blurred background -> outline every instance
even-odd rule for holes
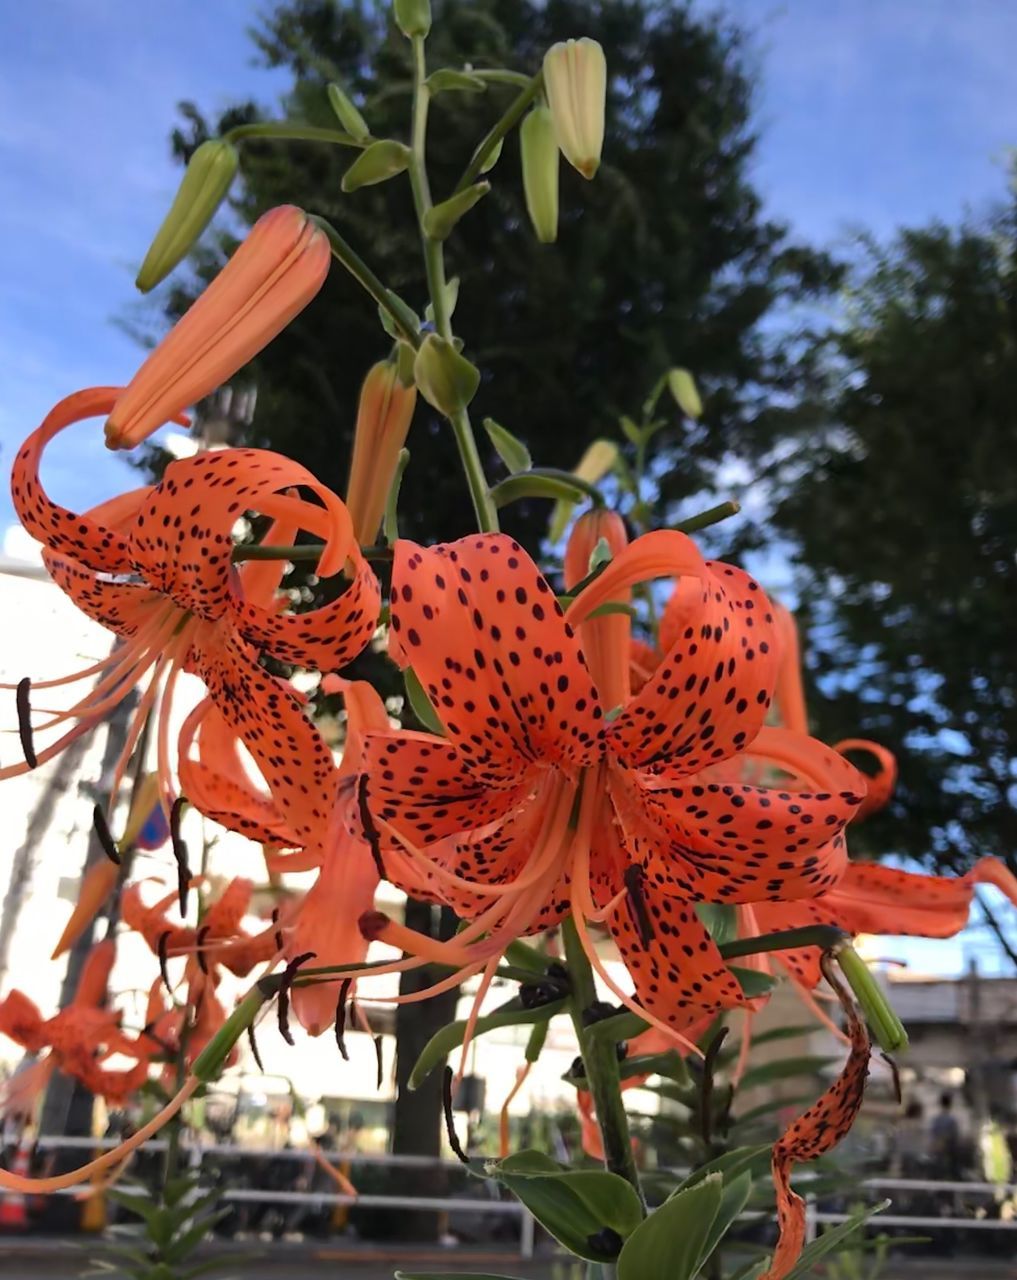
[[[658,438],[648,493],[674,521],[730,496],[744,509],[705,537],[710,550],[743,560],[800,616],[813,730],[822,738],[871,737],[897,752],[902,779],[892,804],[857,832],[851,852],[928,870],[961,871],[987,853],[1017,869],[1017,682],[1012,639],[1017,563],[1017,170],[1016,6],[1002,0],[959,6],[944,0],[738,0],[684,4],[633,0],[435,0],[432,65],[495,64],[531,71],[553,40],[586,33],[604,44],[611,75],[603,169],[593,185],[563,168],[559,244],[537,245],[525,217],[514,138],[493,173],[494,188],[449,244],[450,269],[462,279],[457,323],[485,377],[476,405],[521,437],[543,464],[571,467],[595,435],[625,440],[618,425],[671,364],[692,369],[704,399],[703,418],[676,423]],[[408,193],[399,182],[339,195],[347,154],[311,144],[248,142],[233,199],[188,265],[146,300],[134,293],[132,278],[195,145],[233,125],[270,117],[333,124],[324,86],[340,80],[381,136],[404,129],[409,78],[406,43],[390,31],[386,4],[309,0],[267,5],[230,0],[155,8],[113,0],[51,0],[46,6],[6,6],[0,16],[0,460],[3,464],[56,399],[81,386],[126,381],[148,346],[188,304],[264,208],[288,200],[331,218],[389,284],[420,308],[424,290]],[[880,939],[873,956],[907,963],[884,970],[916,1045],[904,1073],[917,1147],[948,1094],[968,1147],[955,1173],[976,1173],[978,1106],[1012,1123],[1017,1112],[1017,920],[990,891],[978,900],[970,929],[950,943]],[[275,446],[343,490],[360,379],[388,346],[364,297],[336,270],[313,305],[197,421],[199,439]],[[435,1095],[400,1110],[398,1036],[417,1046],[454,1013],[455,1000],[380,1019],[383,1088],[375,1089],[375,1049],[364,1035],[348,1067],[318,1044],[289,1055],[280,1041],[265,1054],[279,1087],[253,1079],[221,1107],[222,1139],[273,1149],[321,1132],[352,1153],[442,1157]],[[88,856],[91,809],[120,728],[5,789],[0,855],[0,974],[51,1006],[59,995],[60,969],[41,964]],[[107,644],[44,579],[35,549],[15,527],[6,493],[0,501],[3,680],[53,675]],[[106,453],[93,423],[68,432],[46,463],[49,490],[68,506],[90,506],[197,446],[195,439],[167,433],[139,461]],[[425,539],[466,532],[471,516],[450,439],[419,409],[405,486],[405,533]],[[434,108],[429,156],[438,190],[450,186],[505,93],[443,95]],[[575,1144],[574,1092],[557,1079],[575,1051],[565,1038],[513,1106],[519,1135]],[[468,1115],[482,1145],[514,1076],[523,1041],[509,1032],[479,1043]],[[520,1228],[492,1211],[493,1222],[387,1212],[356,1225],[360,1236],[503,1239]],[[447,1169],[376,1164],[377,1193],[434,1188]],[[887,1169],[902,1160],[877,1093],[864,1158]],[[512,530],[546,551],[546,506],[513,507]],[[649,1147],[665,1153],[660,1096],[634,1094]],[[309,1227],[280,1211],[236,1230],[292,1236]],[[820,1031],[802,1053],[823,1061],[837,1049]],[[224,840],[219,853],[239,872],[244,854]],[[351,1226],[322,1212],[334,1234]]]

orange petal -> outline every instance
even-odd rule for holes
[[[623,705],[629,698],[629,656],[631,637],[631,618],[623,612],[585,620],[579,628],[583,651],[604,706],[611,708]],[[574,525],[566,547],[564,567],[566,589],[570,590],[590,572],[590,561],[594,551],[603,540],[612,556],[616,556],[629,544],[624,522],[616,512],[595,508],[581,515]],[[630,592],[622,589],[613,599],[613,603],[629,604]]]
[[[104,857],[91,865],[85,872],[70,916],[50,958],[56,959],[70,949],[92,923],[98,912],[115,888],[120,874],[120,867]]]

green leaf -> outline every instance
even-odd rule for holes
[[[146,1223],[150,1223],[160,1208],[159,1204],[144,1196],[128,1193],[112,1187],[107,1192],[109,1198],[143,1219]]]
[[[379,184],[405,171],[409,164],[411,152],[404,144],[392,139],[382,139],[365,148],[345,173],[341,181],[341,188],[344,193],[351,193],[363,187]]]
[[[619,420],[623,432],[631,443],[638,446],[642,441],[642,431],[630,417],[623,415]]]
[[[431,73],[424,82],[432,95],[447,91],[472,92],[470,93],[484,92],[487,86],[484,80],[467,72],[449,68],[441,68]]]
[[[743,994],[749,999],[768,995],[777,983],[777,979],[771,975],[758,970],[739,967],[733,965],[728,967],[741,987]]]
[[[497,508],[501,508],[513,502],[526,498],[544,498],[567,503],[570,511],[577,501],[586,496],[585,490],[578,484],[572,485],[568,479],[526,472],[502,481],[491,489],[491,496]]]
[[[758,1280],[769,1264],[765,1259],[761,1261],[755,1260],[751,1261],[727,1278],[727,1280]]]
[[[601,437],[591,443],[574,469],[574,473],[587,483],[596,484],[613,470],[619,458],[619,448],[616,442]],[[557,542],[564,534],[575,505],[574,500],[562,499],[557,504],[551,518],[548,535],[550,541]]]
[[[427,210],[423,218],[423,229],[430,239],[441,242],[448,237],[460,219],[480,201],[490,190],[490,183],[484,180],[469,187]]]
[[[356,142],[366,142],[370,137],[370,130],[363,116],[338,84],[330,83],[326,91],[332,108],[343,127]]]
[[[459,296],[460,280],[459,276],[453,276],[445,281],[444,289],[445,311],[450,320],[454,315]],[[435,323],[433,302],[428,302],[425,307],[425,318],[433,324]]]
[[[744,1073],[740,1085],[742,1091],[756,1085],[794,1077],[800,1075],[817,1076],[826,1068],[838,1060],[836,1058],[823,1056],[802,1056],[794,1058],[780,1059],[751,1068]]]
[[[787,1107],[802,1107],[815,1100],[813,1095],[804,1095],[791,1098],[774,1098],[733,1117],[730,1123],[734,1126],[749,1124],[766,1116]]]
[[[746,1170],[733,1178],[725,1180],[719,1209],[711,1227],[701,1255],[701,1262],[709,1258],[735,1221],[745,1208],[752,1190],[753,1178]]]
[[[649,1216],[625,1243],[617,1262],[617,1280],[692,1280],[700,1267],[711,1231],[722,1202],[724,1184],[721,1174],[711,1174],[695,1185],[675,1194]]]
[[[529,471],[532,466],[531,456],[526,446],[514,435],[495,421],[488,417],[483,420],[483,425],[498,455],[512,474],[516,474]]]
[[[231,1213],[230,1207],[224,1207],[199,1219],[187,1230],[177,1235],[171,1244],[162,1249],[163,1257],[170,1263],[182,1262],[209,1237],[214,1226]]]
[[[632,1039],[648,1029],[649,1024],[636,1014],[626,1011],[594,1023],[587,1029],[587,1035],[595,1039],[611,1040],[616,1042]]]
[[[497,163],[502,153],[504,142],[504,138],[500,137],[492,148],[480,169],[480,174],[485,174],[492,170]]]
[[[673,1194],[678,1194],[696,1185],[705,1178],[714,1174],[721,1174],[726,1184],[744,1171],[751,1170],[764,1154],[768,1161],[771,1148],[769,1144],[758,1144],[736,1148],[699,1167],[687,1176],[679,1185]]]
[[[890,1200],[885,1200],[878,1204],[863,1209],[844,1222],[826,1231],[804,1249],[795,1267],[787,1276],[785,1280],[809,1280],[813,1276],[815,1264],[822,1258],[837,1249],[853,1234],[863,1227],[870,1218],[886,1209],[891,1204]]]
[[[430,732],[443,737],[445,730],[436,710],[417,676],[411,667],[407,667],[404,672],[404,682],[407,698],[416,717]]]
[[[707,929],[716,943],[721,946],[737,937],[737,922],[735,908],[729,905],[698,903],[695,906],[696,913],[702,923]]]
[[[643,1220],[643,1209],[638,1195],[629,1183],[617,1175],[601,1170],[564,1170],[549,1157],[537,1151],[523,1151],[489,1167],[490,1174],[509,1188],[546,1230],[566,1248],[578,1256],[594,1262],[613,1262],[617,1254],[616,1236],[623,1241],[635,1231]]]
[[[463,1042],[467,1025],[467,1020],[458,1020],[442,1028],[432,1036],[415,1063],[408,1082],[410,1090],[418,1088],[431,1072],[444,1061],[450,1052]],[[479,1036],[491,1030],[505,1026],[528,1025],[546,1021],[564,1009],[566,1003],[564,999],[548,1003],[532,1009],[525,1009],[517,999],[513,999],[493,1012],[477,1019],[474,1035]]]

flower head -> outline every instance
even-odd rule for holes
[[[135,447],[161,426],[225,382],[263,348],[311,301],[323,284],[332,256],[327,236],[298,207],[280,205],[262,216],[223,270],[158,345],[113,404],[105,427],[108,447],[122,449]]]

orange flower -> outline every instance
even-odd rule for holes
[[[379,530],[401,450],[406,440],[416,403],[416,385],[403,386],[394,360],[377,362],[369,371],[361,389],[346,502],[352,518],[355,536],[360,544],[372,543]]]
[[[54,713],[41,729],[73,724],[59,739],[36,752],[24,684],[18,694],[26,763],[0,769],[0,780],[49,759],[107,715],[122,698],[150,674],[116,771],[117,782],[164,682],[156,737],[160,791],[167,812],[175,797],[170,758],[168,709],[178,671],[189,670],[203,679],[220,713],[242,738],[273,785],[274,798],[300,823],[319,821],[334,799],[325,789],[309,803],[306,785],[327,782],[332,768],[330,753],[305,717],[295,691],[257,665],[259,651],[291,663],[333,670],[360,653],[375,630],[380,603],[378,583],[354,541],[349,515],[341,501],[297,463],[263,450],[224,450],[170,463],[160,484],[133,492],[79,516],[50,501],[37,475],[44,445],[70,423],[104,412],[116,400],[116,389],[100,388],[78,393],[58,405],[17,454],[12,477],[13,503],[26,529],[44,543],[44,558],[52,576],[81,609],[122,641],[109,657],[82,672],[36,686],[53,687],[98,674],[96,686],[69,710]],[[302,527],[325,538],[318,571],[326,577],[346,568],[353,579],[336,601],[301,616],[284,615],[264,598],[264,565],[248,565],[238,573],[231,562],[233,525],[250,509],[269,517],[291,537]],[[309,488],[322,505],[292,496],[290,488]]]
[[[108,447],[122,449],[135,447],[165,422],[216,389],[265,347],[316,295],[327,276],[331,253],[327,237],[299,208],[282,205],[262,215],[224,269],[157,346],[112,406],[105,428]]]
[[[694,910],[695,903],[813,897],[835,883],[845,868],[842,830],[865,791],[861,777],[844,759],[804,736],[763,727],[775,680],[774,620],[765,596],[755,582],[733,566],[706,563],[686,536],[663,530],[624,547],[563,614],[548,584],[520,545],[505,535],[480,535],[426,549],[402,540],[394,547],[390,648],[400,664],[411,665],[443,721],[448,737],[402,732],[367,735],[364,790],[373,826],[397,848],[381,850],[387,877],[408,891],[445,901],[470,922],[450,943],[436,943],[375,915],[364,921],[365,931],[421,956],[490,976],[507,941],[572,917],[595,968],[618,997],[656,1026],[674,1033],[694,1015],[745,1004],[740,988]],[[621,598],[633,582],[669,575],[688,581],[685,625],[655,676],[616,713],[600,696],[597,685],[627,680],[628,653],[593,642],[598,669],[592,677],[584,654],[595,609]],[[810,793],[726,783],[721,768],[765,733],[771,750],[806,766],[818,785]],[[587,921],[605,920],[634,981],[638,1002],[612,982],[589,940]]]
[[[104,1007],[109,976],[115,956],[114,942],[109,938],[93,947],[86,959],[76,992],[70,1004],[46,1021],[32,1001],[18,990],[12,990],[0,1004],[0,1031],[33,1054],[49,1048],[49,1054],[30,1079],[33,1089],[45,1087],[54,1066],[80,1080],[90,1091],[107,1099],[112,1105],[121,1104],[147,1079],[151,1049],[144,1037],[129,1038],[120,1029],[118,1013]],[[124,1070],[112,1070],[103,1066],[104,1059],[119,1053],[137,1059],[134,1067]],[[34,1101],[23,1080],[16,1088],[18,1110],[28,1111]],[[5,1091],[4,1101],[12,1101]]]

